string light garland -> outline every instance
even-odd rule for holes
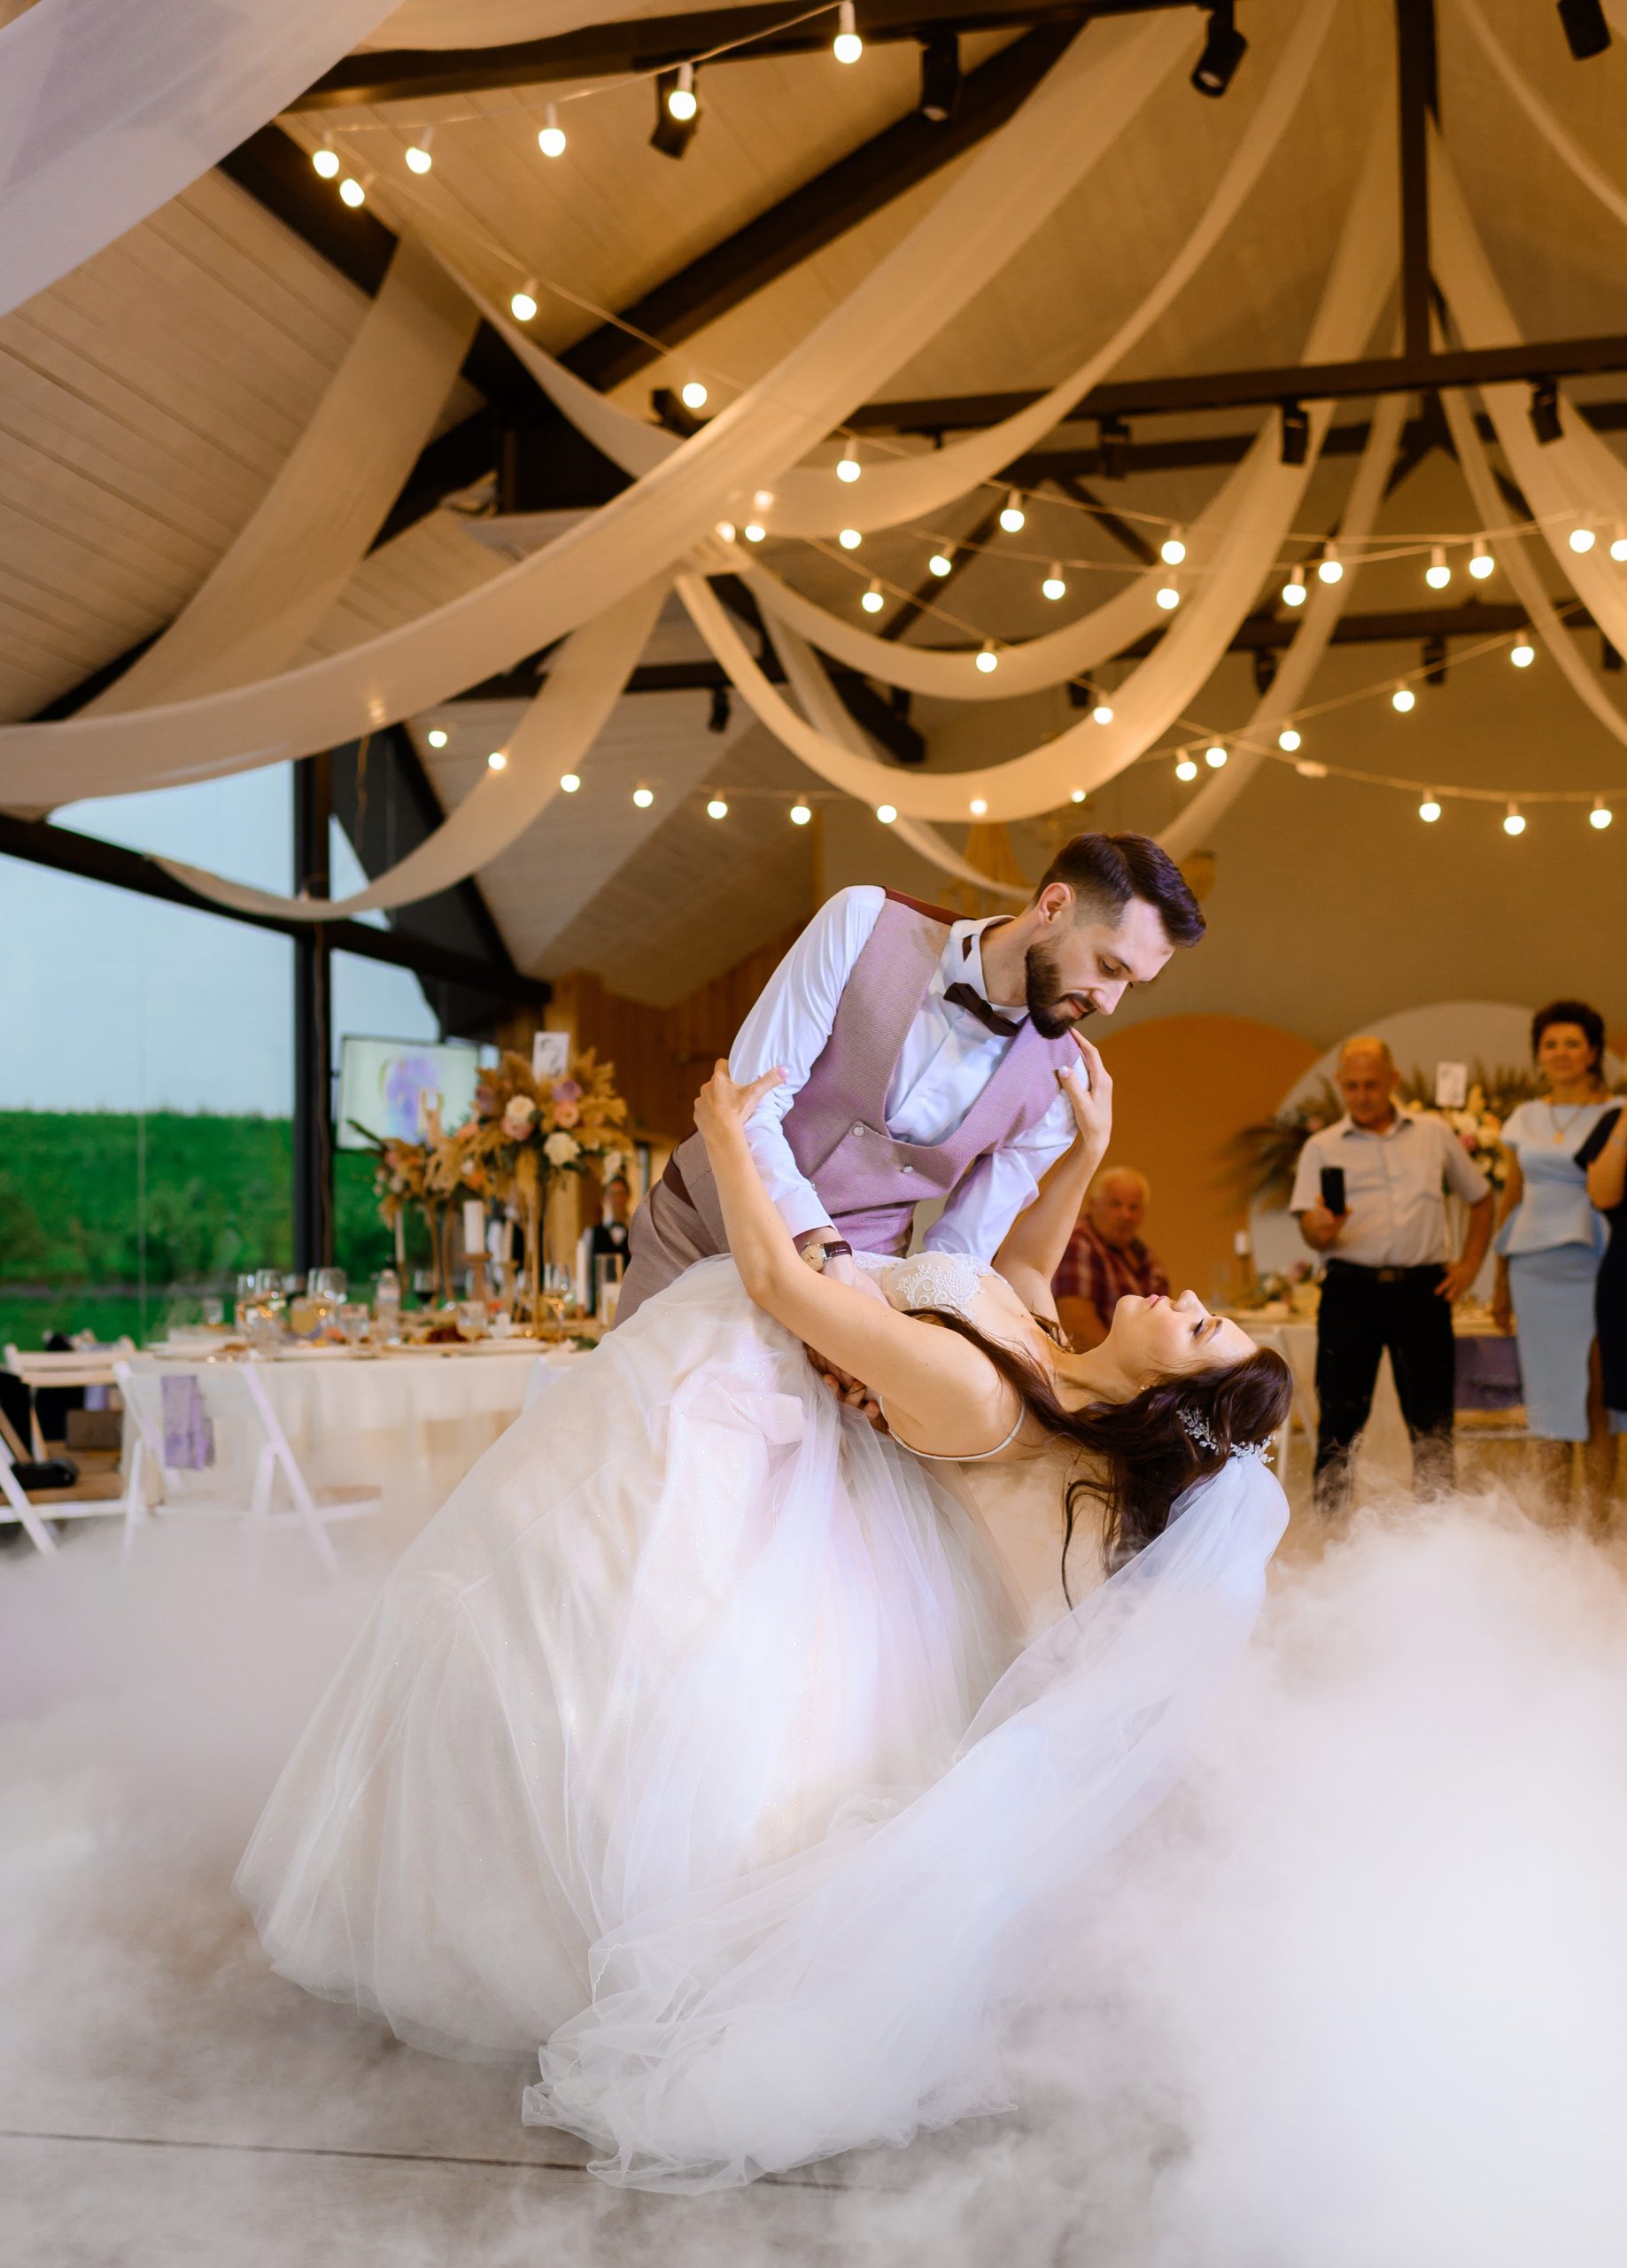
[[[549,101],[545,105],[544,122],[537,136],[539,149],[546,158],[556,159],[564,154],[568,145],[567,135],[559,123],[558,107],[556,102]]]
[[[559,785],[562,792],[568,795],[575,794],[580,789],[582,783],[580,776],[574,773],[568,773],[561,776]]]
[[[1042,595],[1049,602],[1058,602],[1066,595],[1067,585],[1062,573],[1060,562],[1053,562],[1041,586]]]
[[[841,0],[838,11],[838,28],[833,43],[833,54],[837,62],[845,66],[853,66],[862,58],[864,43],[857,30],[854,0]]]
[[[432,127],[424,129],[416,141],[407,145],[404,152],[405,163],[411,171],[420,175],[429,173],[432,167],[431,143],[434,130]]]

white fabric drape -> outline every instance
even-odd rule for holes
[[[1627,198],[1615,186],[1533,89],[1493,33],[1475,0],[1457,0],[1460,13],[1488,59],[1529,120],[1572,172],[1615,219],[1627,224]],[[1627,36],[1626,21],[1622,27]]]
[[[299,650],[362,559],[432,431],[474,334],[476,313],[431,255],[408,237],[399,242],[380,290],[308,426],[257,509],[185,609],[159,640],[84,714],[121,711],[246,682],[283,666]]]
[[[608,20],[624,20],[679,13],[672,0],[404,0],[359,44],[371,50],[488,46],[557,37],[583,27]],[[753,4],[753,0],[708,0],[710,6],[724,8]]]
[[[554,799],[562,773],[583,768],[649,637],[670,585],[664,574],[634,593],[568,639],[550,660],[546,682],[527,708],[506,744],[507,766],[500,772],[487,770],[443,823],[421,845],[358,892],[341,899],[292,897],[255,889],[182,862],[159,860],[174,875],[214,902],[243,911],[319,921],[397,907],[449,888],[486,865],[520,836]]]
[[[1111,337],[1053,387],[1013,416],[938,450],[891,460],[871,455],[859,484],[843,484],[832,470],[797,469],[782,477],[765,517],[775,535],[832,535],[846,525],[868,532],[934,514],[1034,447],[1145,334],[1206,260],[1249,195],[1298,108],[1338,0],[1313,0],[1296,21],[1264,95],[1194,229],[1162,275]],[[637,478],[671,452],[677,441],[588,387],[482,301],[483,312],[498,325],[561,411],[606,455]],[[1155,90],[1174,58],[1153,56],[1115,108],[1090,117],[1075,151],[1077,179],[1108,150]],[[729,501],[735,517],[745,517],[748,499],[743,494]]]
[[[358,647],[257,684],[128,714],[0,729],[0,806],[46,804],[221,774],[306,755],[427,708],[579,626],[686,553],[716,521],[724,497],[748,482],[774,480],[972,299],[1065,194],[1081,104],[1106,100],[1135,62],[1188,46],[1191,29],[1178,15],[1091,21],[1006,127],[990,139],[904,238],[781,361],[652,473],[538,553],[475,591]]]
[[[766,680],[710,591],[693,572],[678,575],[675,583],[691,617],[748,705],[803,762],[833,784],[873,804],[885,799],[908,818],[964,819],[972,798],[984,802],[988,818],[1007,820],[1057,808],[1079,789],[1089,790],[1123,770],[1158,738],[1212,672],[1250,606],[1290,523],[1316,461],[1331,408],[1324,402],[1311,408],[1310,448],[1301,468],[1281,464],[1274,430],[1253,452],[1257,482],[1248,509],[1239,512],[1217,548],[1213,571],[1179,612],[1155,652],[1114,690],[1114,721],[1103,726],[1088,718],[1041,746],[997,765],[951,774],[902,773],[853,753],[805,723]],[[1369,335],[1393,277],[1396,234],[1391,140],[1387,123],[1375,134],[1307,342],[1306,360],[1338,359],[1359,350]]]
[[[1407,410],[1407,397],[1393,394],[1378,400],[1341,523],[1341,542],[1351,548],[1344,577],[1331,586],[1313,579],[1301,622],[1272,682],[1243,727],[1243,738],[1253,746],[1231,744],[1227,766],[1212,775],[1158,838],[1172,857],[1182,858],[1201,844],[1268,759],[1265,744],[1304,699],[1329,648],[1335,627],[1352,594],[1360,563],[1359,547],[1371,532]]]
[[[244,0],[42,0],[0,31],[0,314],[43,290],[186,188],[342,57],[385,12],[382,0],[279,0],[272,6]]]

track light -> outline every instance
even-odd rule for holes
[[[1535,658],[1535,649],[1528,633],[1520,637],[1510,649],[1510,661],[1516,668],[1524,669],[1531,665]]]
[[[1067,586],[1062,573],[1060,563],[1053,562],[1041,586],[1042,594],[1048,601],[1056,602],[1065,596]]]
[[[1308,413],[1300,402],[1291,401],[1280,405],[1280,461],[1284,466],[1298,467],[1306,463],[1308,453],[1309,424]]]
[[[876,807],[876,817],[881,824],[889,825],[895,822],[898,815],[895,807],[888,804],[883,804]]]
[[[844,550],[856,550],[862,543],[862,532],[856,528],[847,527],[839,531],[837,541]]]
[[[582,784],[580,776],[573,772],[569,772],[560,777],[559,784],[561,790],[567,795],[573,795],[580,789]]]
[[[1198,776],[1198,765],[1189,755],[1183,754],[1174,766],[1176,780],[1189,783]]]
[[[1518,836],[1525,831],[1526,820],[1517,804],[1511,802],[1507,806],[1502,825],[1504,832],[1510,836]]]
[[[992,641],[987,641],[975,657],[975,666],[980,673],[991,673],[998,667],[998,656]]]
[[[1323,584],[1335,585],[1343,578],[1344,567],[1338,555],[1336,545],[1330,540],[1324,544],[1322,555],[1317,564],[1317,576]]]
[[[854,0],[841,0],[838,11],[838,29],[833,43],[833,51],[835,60],[845,66],[851,66],[859,60],[863,52],[863,40],[857,32]]]
[[[1282,589],[1281,597],[1286,606],[1297,608],[1304,605],[1306,596],[1306,580],[1303,563],[1296,563],[1290,571],[1287,581]]]
[[[1557,12],[1573,59],[1583,62],[1604,51],[1610,43],[1611,35],[1600,0],[1558,0]]]
[[[411,171],[419,175],[426,175],[430,171],[433,162],[430,147],[433,133],[433,127],[425,129],[415,143],[408,145],[404,152],[405,163]]]
[[[632,801],[636,807],[641,810],[647,809],[652,806],[655,799],[654,793],[647,786],[641,785],[634,788],[632,795]]]
[[[698,128],[699,109],[693,66],[686,62],[674,69],[659,73],[656,79],[656,118],[649,145],[674,159],[682,159]]]
[[[1474,542],[1468,567],[1469,576],[1477,580],[1486,579],[1494,572],[1496,563],[1484,539],[1476,537]]]
[[[1573,527],[1568,539],[1569,549],[1577,554],[1584,554],[1593,549],[1596,540],[1596,531],[1590,525],[1584,523]]]
[[[1444,588],[1450,583],[1452,572],[1443,545],[1436,545],[1431,548],[1430,563],[1425,572],[1425,579],[1429,587],[1437,589]]]
[[[516,320],[524,322],[531,321],[538,313],[538,303],[534,295],[536,287],[534,279],[528,279],[527,284],[512,293],[510,302],[511,311]]]
[[[836,467],[837,478],[845,483],[850,484],[857,481],[861,478],[862,469],[856,442],[849,439]]]
[[[709,800],[706,808],[708,816],[715,820],[720,820],[727,816],[729,807],[726,800],[720,796],[714,796]]]
[[[1429,790],[1420,804],[1417,815],[1425,824],[1432,824],[1439,819],[1442,814],[1442,805],[1433,792]]]
[[[1606,829],[1612,824],[1613,812],[1602,797],[1596,797],[1589,815],[1589,825],[1597,831]]]
[[[920,109],[923,117],[937,124],[953,120],[958,110],[963,83],[957,38],[952,32],[937,32],[922,43]]]
[[[861,597],[860,602],[863,609],[868,613],[879,613],[884,605],[884,597],[879,582],[873,579]]]
[[[1182,564],[1187,557],[1187,548],[1182,530],[1176,527],[1172,529],[1160,546],[1160,557],[1166,565],[1176,566]]]
[[[1410,687],[1403,684],[1396,687],[1391,695],[1391,705],[1399,713],[1409,713],[1415,706],[1416,695]]]
[[[789,815],[792,824],[800,827],[804,827],[810,823],[813,815],[811,808],[806,802],[799,800],[791,806]]]
[[[430,730],[426,736],[429,747],[438,750],[445,748],[448,742],[449,735],[444,728],[435,727]]]
[[[934,552],[927,563],[929,571],[934,577],[941,579],[949,576],[953,571],[953,562],[951,557],[942,551]]]
[[[322,143],[312,154],[312,165],[319,176],[329,181],[335,178],[340,170],[341,160],[337,152],[332,146],[330,137],[325,135]]]
[[[1528,413],[1537,440],[1545,445],[1558,441],[1562,431],[1559,410],[1556,383],[1550,378],[1532,383]]]
[[[999,515],[999,526],[1008,533],[1019,532],[1027,523],[1019,492],[1013,488],[1008,494],[1008,498]]]
[[[1218,100],[1227,90],[1247,49],[1247,40],[1235,28],[1233,0],[1216,0],[1209,13],[1209,29],[1204,48],[1190,76],[1190,84],[1198,92]]]
[[[731,718],[732,703],[730,687],[726,685],[718,685],[712,687],[707,729],[715,735],[727,733]]]
[[[567,146],[567,137],[559,122],[557,106],[550,101],[545,106],[545,121],[538,135],[538,146],[543,155],[550,159],[556,159],[563,154]]]
[[[709,390],[703,382],[698,379],[693,379],[684,384],[679,392],[679,398],[684,407],[692,411],[698,411],[704,408],[709,399]]]
[[[360,209],[366,203],[366,193],[362,183],[353,177],[348,177],[340,182],[338,193],[343,202],[352,209]]]

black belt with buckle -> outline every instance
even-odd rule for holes
[[[1360,1276],[1380,1283],[1392,1285],[1425,1278],[1438,1280],[1445,1271],[1445,1262],[1437,1262],[1406,1266],[1375,1266],[1330,1258],[1326,1263],[1325,1273],[1339,1272]]]

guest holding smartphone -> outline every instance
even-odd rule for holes
[[[1344,1042],[1335,1077],[1347,1115],[1305,1142],[1290,1202],[1306,1243],[1325,1256],[1319,1319],[1316,1379],[1319,1406],[1314,1501],[1323,1513],[1336,1513],[1348,1503],[1352,1449],[1370,1414],[1380,1361],[1388,1350],[1413,1452],[1414,1491],[1422,1498],[1446,1491],[1454,1480],[1455,1353],[1451,1307],[1474,1283],[1491,1239],[1491,1186],[1443,1121],[1402,1113],[1394,1103],[1398,1075],[1386,1044],[1366,1035]],[[1471,1208],[1464,1253],[1452,1263],[1444,1194],[1450,1190]]]
[[[1580,1153],[1609,1107],[1601,1076],[1605,1029],[1600,1012],[1578,999],[1559,999],[1538,1010],[1532,1021],[1532,1054],[1547,1090],[1545,1098],[1519,1105],[1503,1127],[1502,1140],[1508,1163],[1499,1214],[1494,1317],[1502,1329],[1517,1329],[1522,1383],[1530,1434],[1540,1444],[1543,1483],[1561,1500],[1569,1494],[1571,1444],[1584,1444],[1584,1481],[1594,1518],[1600,1513],[1613,1455],[1595,1349],[1594,1290],[1608,1235],[1602,1216],[1591,1202]]]

